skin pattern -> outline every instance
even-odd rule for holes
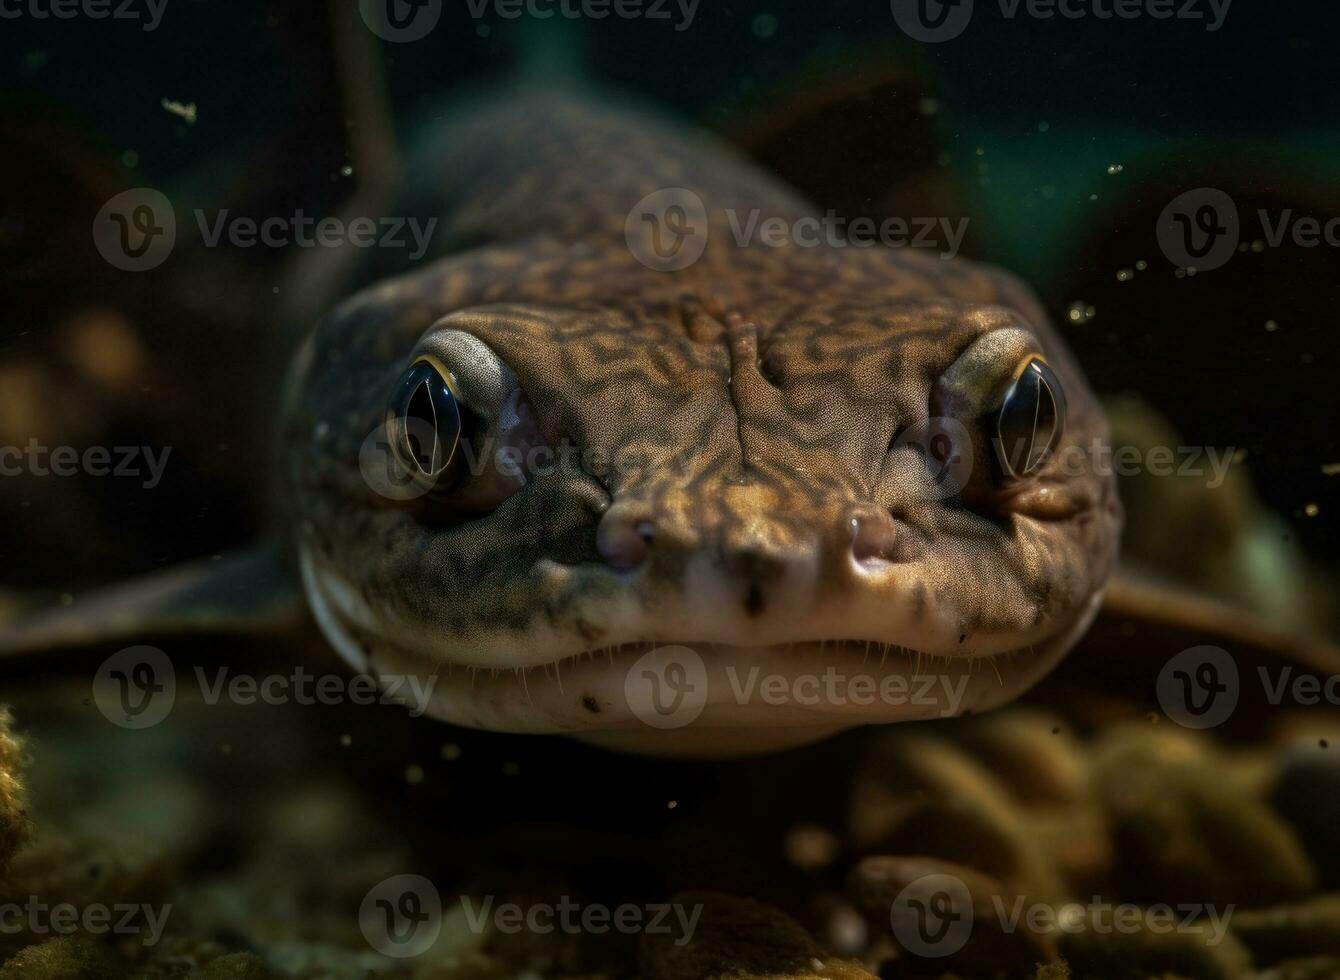
[[[1066,442],[1087,447],[1107,437],[1097,402],[1028,289],[998,270],[909,248],[738,244],[729,222],[816,214],[806,202],[707,138],[630,111],[551,94],[518,92],[451,109],[411,158],[402,195],[385,214],[440,219],[432,253],[411,269],[387,250],[369,250],[353,264],[344,294],[298,351],[282,423],[283,495],[309,600],[328,640],[358,667],[380,674],[436,675],[430,712],[460,724],[508,731],[563,732],[630,751],[700,755],[759,751],[815,739],[850,725],[953,714],[945,704],[765,703],[736,690],[751,667],[794,680],[830,667],[883,679],[931,675],[966,685],[953,711],[981,710],[1015,697],[1054,665],[1089,623],[1115,558],[1121,515],[1111,476],[1048,465],[1035,479],[1006,485],[993,475],[984,418],[1027,356],[1043,353],[1067,395]],[[425,352],[445,365],[477,425],[474,458],[485,460],[454,490],[397,502],[370,490],[359,452],[384,423],[387,400],[401,374]],[[680,728],[650,728],[631,711],[625,685],[630,665],[662,643],[690,646],[706,665],[709,695],[701,715]],[[691,189],[705,204],[709,226],[703,257],[680,271],[657,271],[639,261],[624,231],[629,214],[644,196],[667,187]],[[930,417],[958,419],[970,475],[957,495],[936,494],[924,436]],[[523,480],[498,472],[490,448],[545,449]]]

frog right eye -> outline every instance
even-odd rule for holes
[[[386,422],[390,445],[398,461],[418,484],[426,488],[445,489],[454,484],[461,468],[458,459],[463,426],[462,408],[451,373],[436,358],[421,355],[397,382],[388,404]]]
[[[1064,434],[1066,402],[1059,379],[1041,356],[1031,355],[1022,361],[1002,399],[1002,404],[990,417],[991,439],[996,451],[996,459],[1002,478],[1008,480],[1030,479],[1040,472],[1057,448]]]

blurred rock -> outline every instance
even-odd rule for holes
[[[1328,743],[1327,749],[1314,742],[1309,745],[1291,749],[1284,754],[1271,800],[1276,809],[1297,834],[1328,885],[1340,884],[1340,754],[1340,743]]]
[[[857,774],[852,807],[852,837],[859,850],[869,853],[919,854],[976,867],[1038,897],[1058,897],[1066,891],[1023,813],[993,772],[958,746],[933,736],[892,733],[879,738]]]
[[[218,957],[191,974],[188,980],[269,980],[274,976],[260,957],[249,953],[236,953]]]
[[[686,892],[675,895],[670,903],[684,909],[702,908],[701,917],[689,942],[679,945],[674,935],[644,933],[638,945],[639,980],[823,980],[876,980],[871,974],[855,963],[829,956],[800,925],[779,910],[755,900],[705,892]]]
[[[1292,957],[1323,955],[1340,956],[1340,895],[1330,894],[1285,906],[1239,911],[1232,916],[1231,925],[1233,933],[1263,962]]]
[[[1311,958],[1291,959],[1256,974],[1256,980],[1333,980],[1340,975],[1340,957],[1309,957]]]
[[[23,747],[11,730],[12,719],[7,708],[0,706],[0,884],[4,884],[10,861],[26,837],[28,830],[28,821],[26,797],[22,780]]]
[[[1024,708],[990,715],[979,720],[967,733],[966,742],[999,779],[1006,784],[1014,797],[1025,803],[1069,804],[1081,802],[1090,797],[1090,774],[1083,749],[1059,715],[1041,710]]]
[[[1300,898],[1315,888],[1316,871],[1295,834],[1265,802],[1248,794],[1214,766],[1204,764],[1205,759],[1188,757],[1185,749],[1195,741],[1179,734],[1166,743],[1150,737],[1115,738],[1098,753],[1099,792],[1113,823],[1118,860],[1119,892],[1138,902],[1200,902],[1220,906],[1255,906]]]
[[[1059,947],[1075,976],[1116,980],[1120,978],[1175,977],[1193,980],[1239,980],[1251,974],[1252,961],[1248,951],[1230,935],[1218,936],[1210,924],[1178,925],[1170,930],[1155,924],[1147,911],[1139,927],[1118,929],[1094,927],[1062,934]]]
[[[47,940],[25,948],[0,966],[0,971],[7,980],[122,980],[129,975],[129,966],[106,947],[86,939],[61,937]]]
[[[998,880],[960,864],[920,857],[874,857],[863,860],[848,878],[848,891],[874,927],[888,930],[892,922],[896,939],[907,939],[899,930],[898,911],[920,898],[906,891],[918,882],[931,876],[954,883],[954,891],[942,893],[947,903],[934,930],[926,930],[924,920],[903,927],[917,929],[916,937],[923,938],[943,929],[943,936],[926,944],[940,946],[932,952],[904,947],[906,959],[928,961],[966,976],[982,974],[1031,977],[1039,963],[1058,962],[1053,936],[1031,930],[1024,922],[1010,923],[1009,910],[1028,904],[1028,900]],[[951,936],[952,923],[966,923],[963,936]]]

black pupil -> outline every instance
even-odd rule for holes
[[[429,383],[426,379],[415,387],[404,415],[406,437],[409,456],[414,459],[424,474],[431,474],[434,470],[434,455],[438,445],[436,413],[433,404],[432,391]]]
[[[451,462],[461,431],[462,423],[461,410],[449,385],[432,364],[422,361],[410,367],[401,378],[389,406],[389,416],[398,432],[397,452],[407,466],[415,467],[421,476],[437,478]]]
[[[998,435],[1003,460],[1011,473],[1018,476],[1031,475],[1041,468],[1060,439],[1064,404],[1059,383],[1049,368],[1041,360],[1033,359],[1018,377],[1006,395],[999,414]]]

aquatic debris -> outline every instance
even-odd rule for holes
[[[706,980],[728,976],[735,980],[875,980],[874,976],[854,962],[828,956],[804,928],[780,910],[755,900],[710,892],[686,892],[675,895],[670,902],[677,908],[701,909],[701,919],[689,942],[677,944],[674,936],[645,932],[637,946],[641,980]]]
[[[1256,910],[1242,910],[1235,915],[1232,922],[1232,932],[1262,960],[1269,961],[1291,957],[1318,955],[1340,955],[1340,897],[1331,893],[1290,905]]]
[[[914,959],[937,961],[963,976],[1005,975],[1019,977],[1032,975],[1037,964],[1059,962],[1053,935],[1028,928],[1014,929],[999,915],[999,909],[1013,907],[1021,897],[999,880],[960,864],[928,858],[883,856],[864,859],[849,875],[848,891],[875,928],[892,926],[899,944],[912,943],[904,952]],[[918,884],[930,880],[952,882],[958,889],[944,921],[970,923],[959,937],[949,933],[926,941],[915,927],[905,936],[899,918],[890,919],[890,910],[906,906],[909,911],[915,910],[920,898],[910,898]],[[924,944],[925,949],[911,948]]]
[[[1096,784],[1112,819],[1123,895],[1138,902],[1201,902],[1220,907],[1250,907],[1300,899],[1316,888],[1318,874],[1293,829],[1264,802],[1199,758],[1171,757],[1163,740],[1121,729],[1108,733],[1096,750]],[[1255,857],[1250,863],[1240,859],[1246,853]]]
[[[65,978],[78,977],[84,980],[115,980],[126,975],[124,964],[119,963],[112,953],[93,941],[71,937],[59,937],[29,946],[3,964],[5,976],[11,980],[61,980]]]
[[[1092,320],[1096,315],[1096,310],[1094,306],[1081,301],[1076,301],[1070,305],[1067,311],[1067,320],[1072,323],[1077,324],[1085,324]]]
[[[1170,976],[1194,978],[1201,980],[1234,980],[1251,975],[1252,960],[1248,951],[1231,933],[1216,938],[1209,923],[1179,924],[1178,928],[1170,931],[1160,925],[1148,910],[1134,929],[1112,930],[1089,923],[1088,928],[1064,934],[1060,940],[1060,951],[1076,975],[1082,977],[1123,977]]]
[[[1058,898],[1065,890],[1027,819],[997,775],[963,748],[938,737],[893,735],[875,743],[854,779],[849,840],[858,849],[877,854],[913,854],[970,865],[987,874],[1009,882],[1016,890],[1040,899]]]
[[[181,118],[189,125],[193,125],[197,120],[197,107],[195,103],[183,103],[179,101],[163,98],[161,102],[162,107],[168,112]]]
[[[1270,799],[1272,804],[1299,837],[1328,883],[1340,881],[1340,843],[1334,830],[1340,821],[1340,755],[1321,746],[1308,744],[1295,744],[1285,751],[1279,762]]]
[[[11,859],[27,837],[28,829],[26,798],[21,780],[22,744],[11,734],[11,717],[7,708],[0,707],[0,880],[4,880]]]
[[[259,957],[251,953],[234,953],[216,958],[200,969],[191,974],[189,980],[267,980],[274,975]]]

